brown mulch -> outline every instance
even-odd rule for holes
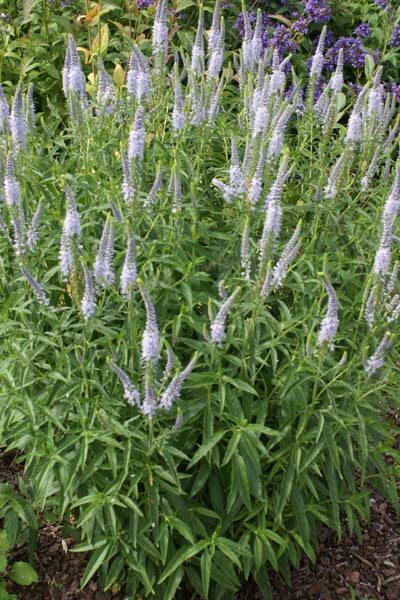
[[[394,514],[388,503],[378,496],[371,501],[371,522],[363,529],[363,539],[360,543],[355,537],[344,537],[339,543],[334,532],[325,529],[315,565],[306,560],[298,570],[292,573],[292,585],[291,589],[280,582],[277,577],[273,582],[274,600],[346,600],[352,598],[351,590],[353,590],[353,597],[362,600],[400,600],[400,520]]]
[[[378,495],[371,502],[371,523],[363,530],[364,536],[361,542],[354,537],[344,537],[341,541],[337,540],[334,531],[324,530],[315,566],[305,559],[300,568],[292,573],[291,587],[286,586],[276,575],[272,575],[273,600],[349,600],[353,597],[362,600],[400,600],[400,519],[396,517],[389,505]],[[33,565],[38,573],[40,581],[26,589],[10,582],[8,590],[17,595],[18,600],[78,600],[116,600],[121,597],[117,589],[115,595],[102,592],[99,584],[94,580],[82,591],[79,584],[88,559],[86,554],[68,552],[74,542],[71,538],[64,538],[61,526],[43,520],[40,528],[38,544]],[[22,469],[13,456],[0,453],[0,482],[6,482],[16,489],[18,479],[22,474]],[[261,600],[262,596],[254,585],[248,583],[236,596],[236,600]],[[27,560],[26,549],[19,549],[12,556],[12,560]]]
[[[65,538],[62,534],[62,527],[56,524],[48,522],[43,519],[40,526],[38,543],[33,565],[39,576],[39,582],[28,587],[19,586],[10,581],[7,588],[9,592],[15,594],[19,600],[71,600],[116,600],[120,596],[102,592],[100,587],[96,580],[90,582],[84,590],[80,590],[80,580],[84,572],[89,556],[85,554],[68,552],[74,542],[72,538]],[[22,466],[18,464],[16,455],[0,453],[0,482],[7,482],[14,489],[18,489],[18,478],[22,476],[23,470]],[[28,553],[24,547],[13,551],[10,557],[10,564],[15,561],[28,561]]]

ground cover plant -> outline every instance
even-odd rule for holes
[[[367,63],[367,83],[353,100],[343,93],[343,52],[339,52],[335,71],[318,96],[327,30],[323,29],[306,77],[299,79],[276,50],[262,51],[260,21],[252,26],[246,16],[243,46],[234,67],[224,64],[224,18],[217,3],[210,30],[205,35],[202,9],[191,54],[169,44],[167,4],[161,1],[155,15],[152,44],[132,45],[125,85],[115,86],[100,59],[88,93],[74,37],[69,37],[61,79],[70,121],[63,129],[55,108],[51,119],[36,120],[33,88],[18,87],[10,108],[3,93],[0,100],[2,201],[1,206],[0,274],[2,354],[0,364],[2,406],[0,428],[6,449],[20,451],[26,462],[26,493],[36,510],[50,509],[56,518],[74,524],[82,539],[73,551],[93,551],[81,585],[98,572],[106,589],[122,585],[131,599],[136,593],[161,599],[178,598],[185,586],[204,598],[230,598],[243,580],[254,577],[265,596],[269,596],[268,569],[287,575],[305,552],[312,560],[322,523],[341,533],[343,514],[350,532],[360,532],[360,520],[368,516],[370,488],[376,487],[396,505],[395,470],[383,458],[392,453],[393,426],[384,419],[389,406],[398,399],[399,386],[397,329],[400,310],[397,213],[400,205],[400,169],[397,163],[398,121],[395,98],[382,87],[382,68]]]

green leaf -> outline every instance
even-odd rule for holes
[[[183,577],[184,572],[181,566],[172,576],[168,578],[168,582],[163,591],[163,597],[162,595],[163,600],[174,600],[176,597],[176,592],[181,581]]]
[[[267,574],[266,569],[262,569],[257,573],[256,573],[254,577],[256,582],[262,593],[265,600],[273,600],[272,591]]]
[[[36,572],[32,566],[27,563],[22,561],[20,563],[19,561],[14,563],[9,573],[9,577],[17,584],[27,586],[38,581],[38,576]]]
[[[247,471],[245,462],[242,456],[236,454],[236,467],[238,471],[239,479],[241,485],[239,487],[239,494],[247,508],[251,510],[252,508],[250,496],[250,489]]]
[[[204,598],[208,598],[209,586],[210,582],[211,570],[211,554],[207,548],[203,553],[200,560],[201,574],[202,583],[203,591]]]
[[[187,545],[178,550],[170,561],[165,569],[162,573],[158,581],[159,585],[170,575],[181,565],[187,560],[188,560],[206,548],[209,544],[209,540],[202,540],[193,545],[187,546]]]
[[[9,594],[6,588],[6,583],[4,582],[0,582],[0,600],[17,600],[17,596],[13,594]]]
[[[213,434],[195,453],[192,460],[187,467],[191,468],[193,466],[209,453],[214,446],[223,438],[227,431],[220,431]]]
[[[5,530],[0,530],[0,553],[7,553],[8,549],[9,551],[10,545],[7,536],[7,534]]]
[[[303,496],[301,491],[298,487],[294,485],[293,487],[291,496],[293,503],[296,520],[299,528],[300,534],[305,544],[308,545],[310,537],[310,533],[309,526],[306,514],[305,506]]]
[[[7,565],[7,558],[6,554],[0,553],[0,572],[2,572],[6,569]]]
[[[240,430],[235,430],[228,444],[226,452],[221,466],[224,466],[229,463],[236,450],[242,434]]]
[[[277,512],[275,518],[275,525],[280,525],[282,521],[282,514],[290,495],[294,479],[295,471],[295,462],[292,458],[287,466],[283,477],[281,487],[278,504]]]
[[[256,396],[258,396],[258,392],[251,386],[246,382],[239,379],[234,379],[225,375],[222,377],[223,381],[229,383],[236,388]]]
[[[196,5],[196,1],[195,3],[194,0],[178,0],[176,6],[176,11],[178,12],[190,7]]]
[[[168,519],[169,524],[183,536],[188,542],[193,544],[195,543],[194,538],[189,526],[180,519],[171,515]]]
[[[96,572],[104,562],[111,548],[110,545],[107,544],[96,549],[92,555],[87,565],[81,581],[81,585],[82,589],[86,586]]]

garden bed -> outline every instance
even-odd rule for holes
[[[324,530],[315,566],[307,560],[292,575],[292,588],[287,586],[275,575],[272,581],[273,600],[342,600],[353,597],[358,599],[393,600],[400,598],[400,576],[398,572],[400,561],[400,520],[382,497],[377,495],[371,500],[371,521],[363,530],[363,540],[346,536],[339,542],[335,533],[327,529]],[[34,566],[39,574],[40,582],[29,588],[29,599],[35,600],[117,600],[121,598],[116,587],[113,593],[104,593],[96,580],[90,582],[84,591],[80,590],[80,581],[89,557],[85,552],[77,554],[69,552],[74,542],[72,538],[63,538],[62,526],[42,520]],[[2,454],[0,458],[0,478],[14,486],[22,469],[13,459],[12,455]],[[263,598],[255,585],[249,583],[236,595],[237,600],[255,600]],[[14,584],[8,589],[21,600],[26,598],[26,589]],[[18,548],[12,557],[16,560],[27,560],[27,548]],[[182,594],[181,600],[188,600],[191,596],[188,592]]]

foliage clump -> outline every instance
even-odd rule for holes
[[[152,53],[133,45],[125,88],[116,88],[100,61],[97,72],[97,93],[88,94],[74,40],[70,36],[62,75],[70,125],[60,131],[57,112],[49,119],[34,119],[33,95],[18,88],[11,111],[1,95],[1,174],[3,185],[0,291],[2,297],[1,434],[8,448],[24,452],[31,500],[38,509],[50,506],[59,519],[74,518],[83,541],[73,551],[93,550],[82,584],[99,571],[106,589],[124,583],[130,598],[139,593],[165,600],[175,598],[181,585],[190,585],[202,598],[230,598],[243,580],[253,576],[267,598],[269,567],[287,575],[304,552],[313,560],[321,525],[333,526],[340,536],[344,515],[350,532],[360,532],[360,520],[368,516],[369,490],[375,485],[396,504],[397,494],[393,474],[382,456],[390,450],[392,430],[383,417],[399,391],[396,338],[400,308],[397,253],[397,215],[400,204],[400,170],[396,160],[399,121],[392,96],[383,89],[378,68],[351,105],[344,92],[342,52],[332,77],[319,94],[326,30],[322,32],[306,81],[300,83],[276,50],[263,53],[259,27],[248,24],[235,74],[224,66],[224,19],[218,6],[206,37],[201,10],[193,57],[169,46],[167,4],[161,1],[155,16]]]

